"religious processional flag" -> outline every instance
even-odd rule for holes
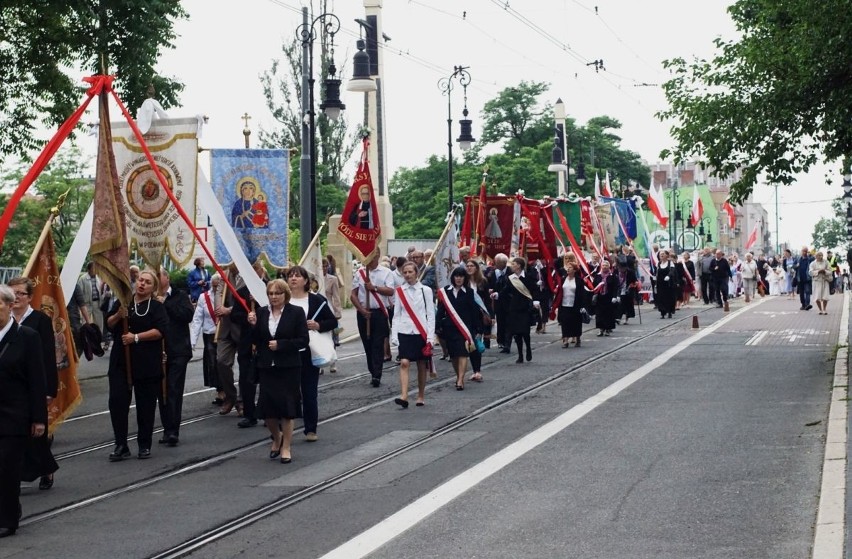
[[[605,173],[605,181],[601,187],[601,195],[605,197],[612,198],[613,196],[610,178],[608,170]]]
[[[132,296],[129,274],[129,251],[125,203],[122,194],[122,184],[119,180],[109,117],[107,91],[100,93],[98,150],[93,202],[93,220],[89,253],[96,273],[110,288],[117,299],[126,307],[129,303]],[[152,181],[156,186],[155,191],[159,192],[159,184],[155,176]],[[166,196],[165,203],[170,202]]]
[[[636,213],[631,200],[625,200],[617,198],[610,198],[602,197],[600,202],[610,206],[611,210],[611,220],[615,222],[616,228],[616,232],[615,239],[617,244],[626,244],[630,240],[635,239],[637,235],[636,218]],[[619,218],[621,221],[620,225],[618,222]]]
[[[369,262],[377,252],[381,235],[381,226],[371,176],[368,157],[369,139],[365,137],[363,141],[362,153],[354,180],[344,207],[338,229],[344,240],[344,244],[350,249],[356,259],[364,263]]]
[[[78,359],[74,344],[73,337],[65,300],[59,278],[59,270],[56,261],[55,246],[51,231],[51,225],[56,214],[52,214],[39,239],[23,275],[33,281],[32,307],[43,312],[51,319],[54,335],[54,351],[58,376],[58,386],[57,395],[48,406],[48,433],[53,434],[56,429],[73,411],[81,403],[82,398],[76,372]]]
[[[439,289],[450,284],[450,276],[453,270],[460,265],[460,259],[458,247],[457,218],[456,212],[454,211],[447,216],[447,222],[443,231],[435,247],[432,258],[432,262],[435,266],[436,280],[436,285]]]
[[[475,243],[476,237],[471,238],[469,224],[467,216],[481,216],[482,221],[479,225],[479,250],[477,254],[484,259],[493,258],[499,253],[509,255],[511,250],[514,218],[514,209],[517,201],[515,196],[496,195],[492,196],[485,196],[484,206],[481,197],[465,196],[466,204],[465,228],[462,233],[461,243],[466,244]]]
[[[127,222],[130,246],[135,248],[144,261],[153,267],[160,266],[166,253],[174,263],[182,266],[192,258],[195,246],[194,233],[183,219],[160,182],[143,149],[128,122],[112,122],[112,137],[119,180],[127,210]],[[196,183],[198,140],[198,118],[161,118],[154,120],[144,137],[145,143],[166,183],[194,224],[196,208]]]
[[[255,263],[263,254],[273,267],[286,268],[288,260],[289,154],[287,150],[273,149],[213,149],[211,153],[211,188],[222,207],[242,250],[250,262]],[[217,235],[216,249],[217,261],[221,264],[233,262],[234,257]]]
[[[487,200],[486,184],[487,176],[487,167],[483,174],[482,182],[481,182],[475,221],[474,228],[474,241],[471,245],[471,258],[485,253],[484,246],[484,241],[485,231],[487,224],[486,214]]]
[[[594,228],[594,236],[598,236],[599,242],[598,247],[604,254],[611,250],[614,250],[619,243],[620,233],[615,210],[614,205],[606,204],[599,204],[594,207],[591,216]],[[603,196],[600,200],[606,200]]]
[[[322,265],[322,259],[323,259],[320,239],[327,224],[324,221],[319,227],[317,232],[299,261],[299,265],[305,268],[308,273],[317,281],[317,292],[321,295],[325,296],[325,283]]]
[[[520,255],[533,262],[537,259],[543,259],[549,262],[556,256],[556,238],[555,231],[549,227],[548,222],[542,214],[546,212],[551,212],[550,203],[543,204],[538,200],[520,197],[521,213],[526,222],[523,228],[523,240],[521,244]]]

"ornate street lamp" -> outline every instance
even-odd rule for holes
[[[467,151],[475,140],[472,135],[472,120],[468,119],[469,112],[467,106],[467,88],[472,78],[466,70],[470,67],[454,66],[454,71],[449,77],[440,79],[437,85],[443,94],[447,96],[448,108],[447,124],[448,128],[448,207],[451,212],[454,204],[453,185],[452,122],[451,95],[455,79],[463,87],[464,99],[463,119],[459,120],[460,128],[460,134],[456,141],[462,151]]]

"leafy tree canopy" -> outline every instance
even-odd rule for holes
[[[93,180],[84,176],[88,163],[77,148],[71,147],[59,151],[38,178],[26,197],[22,199],[16,210],[12,223],[6,235],[0,260],[0,266],[22,267],[26,265],[49,215],[51,208],[55,206],[63,193],[68,192],[62,211],[52,226],[57,255],[62,258],[67,254],[93,198]],[[22,165],[3,177],[3,184],[18,184],[28,168]],[[0,196],[0,207],[6,207],[8,196]]]
[[[513,194],[521,189],[530,198],[556,197],[557,193],[557,175],[547,171],[553,146],[554,124],[552,106],[540,106],[539,98],[547,92],[547,84],[522,82],[518,86],[505,89],[483,107],[483,127],[480,140],[465,156],[462,164],[454,163],[454,196],[457,203],[463,201],[463,196],[478,194],[484,167],[489,167],[487,182],[489,193]],[[393,205],[396,234],[397,238],[438,238],[443,228],[447,205],[447,157],[431,156],[423,168],[404,168],[397,171],[390,181],[389,191]],[[608,169],[612,178],[619,178],[625,187],[629,180],[648,185],[650,171],[642,162],[638,154],[620,148],[620,137],[615,133],[621,126],[620,122],[608,116],[592,118],[585,127],[577,127],[572,119],[566,119],[570,161],[586,163],[587,182],[580,188],[572,179],[567,190],[573,190],[584,196],[592,194],[595,170],[604,173]],[[502,151],[484,157],[485,148],[493,148],[496,143]]]
[[[676,146],[661,153],[662,159],[673,155],[676,162],[696,157],[712,167],[716,176],[732,175],[736,169],[743,169],[742,179],[732,187],[732,201],[739,202],[751,192],[761,173],[769,183],[792,184],[797,173],[808,171],[817,161],[831,162],[852,154],[852,44],[852,21],[847,0],[769,2],[765,0],[737,0],[728,10],[740,35],[738,40],[716,40],[717,53],[711,61],[676,58],[665,63],[675,76],[663,85],[670,107],[656,115],[662,120],[672,119],[676,122],[671,131]]]
[[[832,201],[832,208],[833,216],[821,218],[814,226],[813,235],[813,245],[821,249],[830,249],[835,251],[839,256],[846,253],[839,248],[846,245],[846,210],[842,200],[838,198]]]
[[[0,139],[0,163],[8,156],[27,158],[39,145],[35,125],[39,120],[52,129],[67,119],[80,103],[84,84],[78,83],[68,73],[68,68],[84,68],[99,74],[102,67],[116,75],[115,89],[130,110],[135,110],[144,100],[149,83],[154,85],[158,99],[165,108],[175,105],[183,85],[173,79],[156,74],[154,67],[163,49],[172,48],[175,37],[172,27],[176,19],[187,17],[179,0],[90,0],[70,2],[65,0],[0,0],[0,127],[4,132]]]

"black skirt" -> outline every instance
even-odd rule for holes
[[[52,454],[50,448],[51,442],[46,432],[43,436],[36,438],[28,437],[23,462],[22,473],[21,477],[22,481],[30,482],[34,481],[42,476],[46,476],[52,474],[57,471],[59,467]]]
[[[561,328],[562,337],[567,338],[578,338],[582,336],[583,324],[579,308],[563,306],[559,306],[558,318]]]
[[[411,361],[427,360],[428,358],[423,356],[422,350],[425,346],[425,341],[421,335],[417,334],[398,334],[398,339],[399,343],[398,352],[399,358]]]
[[[302,417],[301,388],[301,367],[282,367],[262,368],[258,369],[260,385],[260,393],[257,406],[257,416],[261,418],[270,418],[293,419]]]

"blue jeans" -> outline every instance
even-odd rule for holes
[[[801,305],[804,309],[810,305],[810,301],[812,290],[812,281],[808,281],[802,282],[801,280],[798,284],[797,288],[800,298]]]

